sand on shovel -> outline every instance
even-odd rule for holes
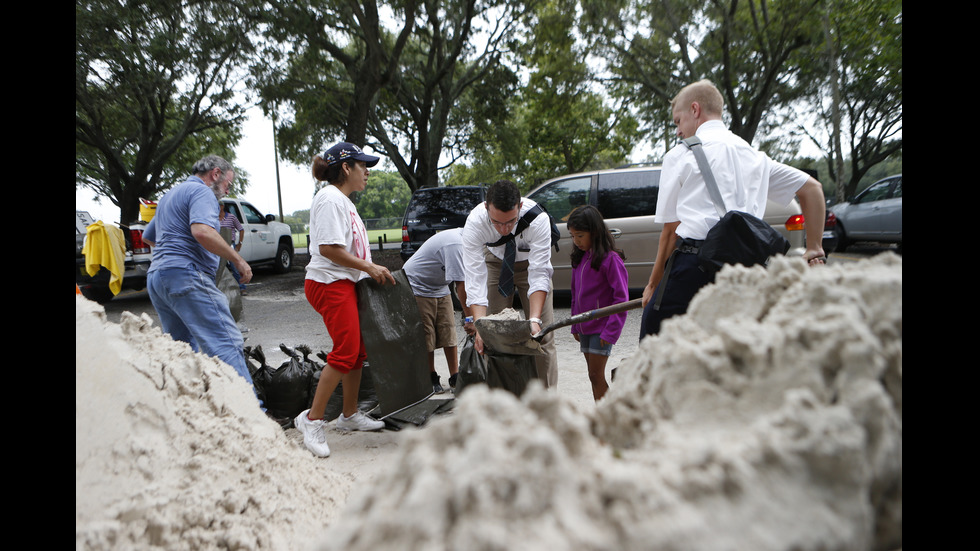
[[[543,354],[540,343],[532,339],[531,325],[524,317],[523,312],[508,307],[499,313],[482,317],[475,322],[475,326],[485,345],[494,351],[506,354],[529,355],[536,355]]]
[[[354,494],[337,521],[322,537],[319,550],[595,550],[774,551],[893,550],[902,546],[902,262],[891,254],[858,263],[809,268],[798,258],[776,258],[768,269],[728,267],[693,301],[689,314],[666,321],[660,335],[644,339],[636,353],[618,368],[616,380],[595,408],[583,409],[556,392],[533,386],[519,399],[505,391],[476,386],[459,398],[454,415],[434,421],[426,430],[406,435],[394,468]]]

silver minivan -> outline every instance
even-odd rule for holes
[[[553,280],[554,291],[570,291],[571,270],[570,257],[573,245],[565,226],[569,213],[576,207],[586,204],[595,205],[602,214],[611,233],[615,236],[617,245],[625,254],[631,292],[641,292],[649,279],[656,256],[662,224],[654,222],[659,187],[660,165],[593,171],[558,177],[545,182],[530,192],[527,196],[544,207],[555,220],[561,233],[558,252],[552,252],[552,263],[555,269]],[[786,237],[791,245],[791,253],[799,253],[804,244],[803,217],[798,203],[795,199],[789,205],[783,206],[770,201],[763,218]]]

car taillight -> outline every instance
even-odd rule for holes
[[[804,230],[804,216],[801,214],[797,214],[792,216],[785,222],[785,226],[787,230],[791,231],[800,230]]]
[[[402,229],[402,241],[404,242],[408,242],[410,241],[407,226],[403,226]]]
[[[836,216],[833,212],[827,211],[827,218],[825,224],[825,230],[834,228],[836,225],[837,219],[836,221]]]
[[[142,237],[142,230],[130,229],[130,235],[132,243],[132,249],[134,254],[141,254],[150,253],[150,247],[143,242]]]

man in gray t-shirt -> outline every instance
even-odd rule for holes
[[[458,362],[453,304],[449,286],[453,285],[464,311],[464,329],[471,334],[474,330],[470,312],[466,305],[462,252],[461,229],[453,229],[440,232],[429,238],[405,264],[403,268],[415,295],[426,336],[426,342],[429,355],[430,375],[435,393],[444,392],[434,367],[434,351],[438,348],[444,349],[450,373],[449,384],[454,388],[458,370]]]

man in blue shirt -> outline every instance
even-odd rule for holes
[[[240,273],[242,283],[249,282],[253,274],[250,265],[219,235],[219,199],[227,194],[234,175],[233,166],[221,157],[210,155],[195,163],[190,177],[167,192],[159,201],[154,217],[145,230],[143,237],[153,248],[153,258],[147,276],[147,289],[164,331],[177,340],[189,343],[193,349],[217,358],[232,366],[236,372],[252,384],[243,349],[244,339],[231,313],[226,297],[217,287],[215,279],[219,258],[230,261]]]

